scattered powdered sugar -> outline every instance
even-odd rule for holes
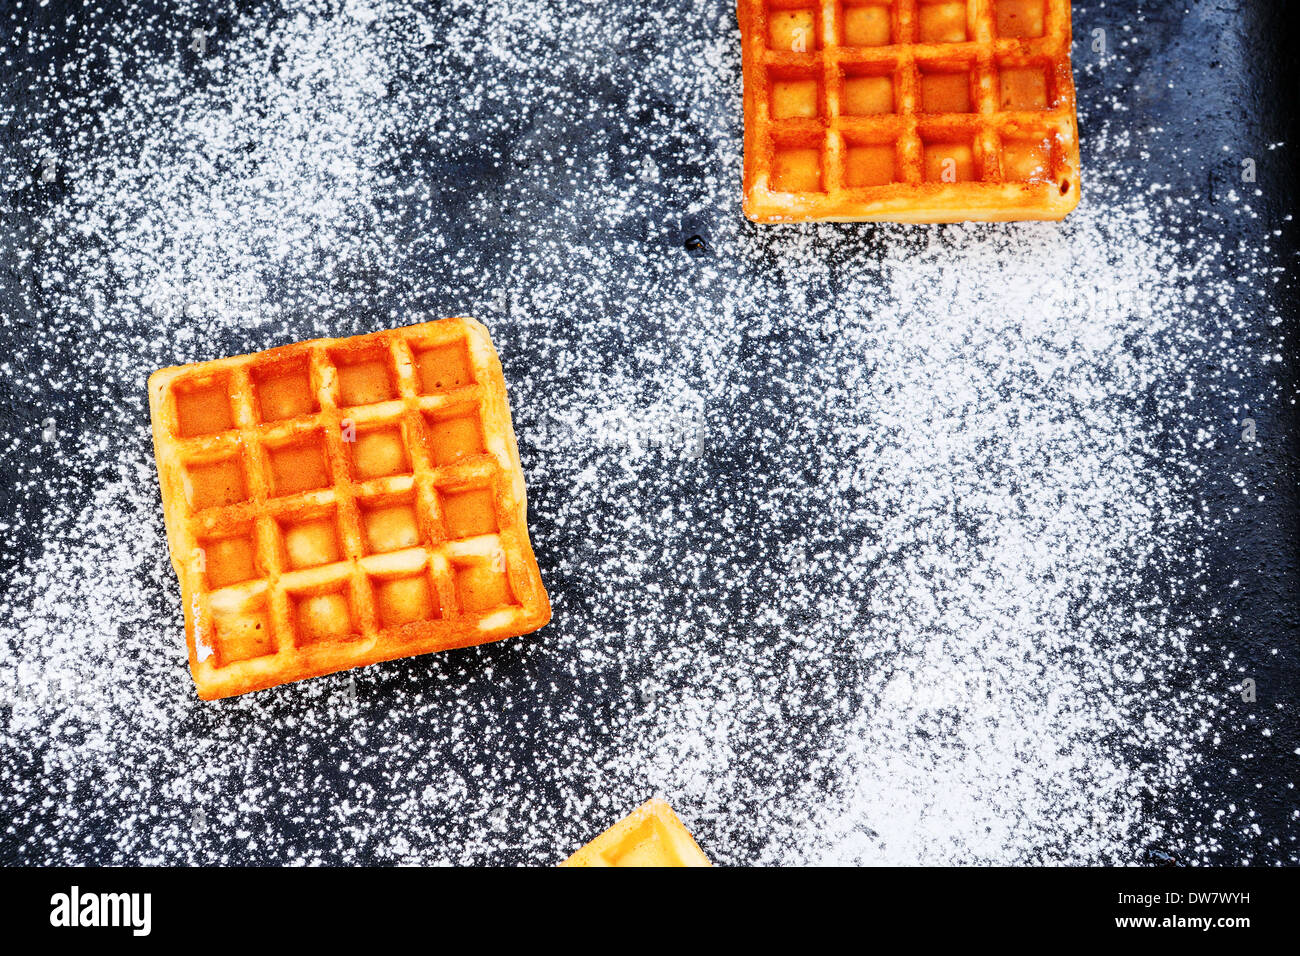
[[[1214,211],[1138,175],[1144,140],[1125,124],[1122,98],[1095,79],[1084,85],[1085,202],[1064,224],[755,228],[740,217],[739,50],[730,3],[619,10],[593,2],[446,3],[432,13],[404,0],[288,1],[267,13],[213,15],[195,1],[166,16],[86,7],[71,23],[15,31],[0,52],[35,93],[31,110],[7,115],[6,192],[33,215],[3,294],[34,317],[1,370],[19,417],[4,445],[17,470],[10,578],[0,598],[0,773],[6,862],[553,862],[654,792],[667,796],[717,862],[1129,863],[1154,846],[1196,862],[1295,861],[1293,836],[1261,838],[1250,802],[1199,774],[1241,676],[1214,630],[1223,609],[1203,588],[1204,544],[1231,503],[1198,496],[1205,451],[1237,442],[1238,421],[1209,419],[1197,396],[1210,388],[1243,419],[1257,398],[1238,394],[1247,374],[1282,359],[1271,297],[1281,275],[1267,236],[1242,244],[1230,223],[1257,216],[1245,195]],[[167,559],[142,386],[152,369],[326,334],[345,335],[457,312],[485,319],[503,357],[530,494],[532,536],[556,612],[544,632],[482,648],[396,662],[214,704],[197,701],[186,670],[178,590]],[[58,28],[83,39],[56,67],[38,54]],[[1264,715],[1245,740],[1272,732]]]

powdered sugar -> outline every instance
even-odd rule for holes
[[[1208,420],[1195,394],[1211,387],[1226,397],[1281,353],[1269,301],[1280,273],[1265,236],[1246,244],[1192,199],[1136,175],[1140,141],[1098,82],[1083,102],[1084,204],[1064,225],[755,228],[739,217],[739,49],[728,4],[618,12],[595,2],[451,3],[433,14],[401,0],[318,2],[224,20],[183,4],[162,50],[130,16],[84,28],[108,80],[72,68],[70,93],[40,104],[48,123],[10,116],[26,157],[5,166],[13,191],[48,152],[60,154],[58,184],[42,193],[27,302],[41,323],[3,371],[35,423],[9,440],[41,529],[0,600],[6,722],[0,733],[6,859],[61,862],[553,862],[655,791],[664,793],[718,862],[1125,862],[1155,843],[1201,861],[1250,856],[1252,808],[1193,782],[1239,675],[1206,636],[1223,610],[1199,585],[1218,512],[1198,495],[1205,450],[1238,441],[1238,421]],[[157,366],[461,312],[485,319],[502,354],[529,488],[534,542],[556,613],[546,631],[489,647],[388,664],[213,705],[194,699],[153,474],[142,381]],[[1177,820],[1191,790],[1213,826]],[[1249,196],[1233,196],[1224,215],[1253,217]],[[96,120],[79,135],[68,114]]]

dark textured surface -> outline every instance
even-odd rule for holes
[[[1233,830],[1208,857],[1218,862],[1287,862],[1297,850],[1295,771],[1300,732],[1294,696],[1300,684],[1300,622],[1296,608],[1298,519],[1296,365],[1289,348],[1283,364],[1243,370],[1236,393],[1197,392],[1198,413],[1230,430],[1246,405],[1261,438],[1247,456],[1230,442],[1198,452],[1196,496],[1222,521],[1198,530],[1191,601],[1210,595],[1225,612],[1199,640],[1257,681],[1258,701],[1228,700],[1218,745],[1207,745],[1194,785],[1145,812],[1177,822],[1191,838],[1211,833],[1222,798],[1237,794],[1257,813],[1258,836]],[[1119,108],[1132,135],[1136,191],[1154,181],[1207,210],[1226,209],[1225,195],[1239,183],[1239,159],[1222,151],[1225,141],[1259,159],[1258,219],[1229,219],[1248,245],[1275,230],[1274,255],[1289,273],[1273,294],[1286,321],[1281,330],[1258,330],[1262,349],[1279,332],[1292,344],[1297,333],[1295,196],[1300,188],[1293,148],[1300,81],[1281,4],[1243,3],[1075,3],[1075,49],[1085,186],[1100,157],[1088,123]],[[27,178],[4,197],[0,233],[0,354],[22,362],[0,369],[2,581],[38,552],[53,507],[87,502],[102,474],[94,456],[75,456],[65,480],[32,483],[43,449],[28,438],[55,416],[77,446],[106,439],[140,449],[141,396],[76,386],[96,371],[81,337],[47,334],[37,222],[66,194],[66,182],[41,183],[39,167],[17,149],[31,102],[43,125],[63,91],[36,63],[64,63],[78,90],[102,73],[105,105],[113,105],[116,80],[81,31],[95,32],[85,17],[66,22],[79,3],[28,1],[21,13],[5,12],[1,30],[22,19],[50,44],[10,51],[2,90],[12,122],[0,130],[7,183]],[[444,295],[416,303],[378,287],[365,261],[334,281],[340,299],[355,298],[360,308],[328,320],[330,334],[349,334],[382,323],[388,301],[449,314],[489,305],[532,225],[511,216],[510,209],[563,202],[578,186],[571,179],[524,174],[554,153],[576,159],[612,155],[629,128],[623,118],[644,52],[635,45],[616,51],[627,86],[598,87],[593,95],[608,106],[579,128],[509,100],[492,105],[441,182],[445,246],[427,242],[429,223],[413,211],[403,250],[411,270],[439,276],[474,264],[469,278],[459,276]],[[816,337],[757,342],[737,373],[751,391],[709,414],[730,427],[701,468],[672,466],[674,485],[655,506],[689,499],[700,528],[695,539],[675,537],[680,554],[655,555],[664,564],[707,569],[713,515],[750,497],[772,455],[761,435],[774,428],[788,444],[815,445],[819,436],[788,434],[782,422],[755,419],[756,394],[780,395],[764,356],[779,352],[787,368],[817,375]],[[664,202],[631,211],[614,232],[572,217],[549,227],[576,245],[626,243],[670,286],[714,294],[692,277],[701,260],[717,261],[718,217],[740,211],[691,210],[707,193],[702,166],[712,154],[671,136],[654,157],[675,188]],[[499,675],[496,697],[476,703],[477,686],[463,690],[473,711],[498,714],[496,752],[521,769],[531,766],[556,730],[549,704],[526,691],[539,676],[522,652],[505,645],[451,656],[438,679],[456,681],[471,669],[491,666]],[[576,619],[595,629],[634,609],[597,607],[582,582],[585,529],[551,524],[567,489],[530,480],[531,512],[543,574],[557,606],[557,623]],[[323,320],[303,318],[259,329],[225,328],[204,337],[201,355],[184,353],[136,328],[144,371],[169,362],[243,352],[320,332]],[[290,742],[270,739],[241,772],[250,778],[318,788],[340,800],[382,780],[364,768],[319,783],[310,768],[338,754],[325,738],[295,756],[296,777],[279,781],[274,749]],[[313,839],[297,805],[263,808],[252,839],[211,837],[204,858],[260,862],[284,858],[249,846],[261,831],[268,846],[308,846]],[[422,670],[391,666],[366,671],[361,723],[376,740],[403,719],[391,702],[420,692],[428,677]],[[617,674],[574,676],[560,666],[541,672],[558,698],[583,702],[582,732],[600,734],[621,699]],[[545,351],[508,333],[499,341],[509,380],[587,375],[599,370],[545,369]],[[792,514],[753,535],[753,560],[816,531],[817,516]],[[70,144],[70,152],[114,150],[93,135],[96,117],[72,108],[47,135]],[[713,30],[720,17],[682,13],[683,4],[655,0],[620,14],[653,22],[658,16]],[[18,831],[4,833],[5,847],[27,844],[59,829],[58,815],[29,809]],[[69,829],[61,845],[84,860],[108,859],[94,827]],[[1084,70],[1093,29],[1128,43],[1109,65]],[[610,336],[611,358],[634,348],[669,348],[653,330],[628,324],[625,341]],[[141,577],[140,602],[156,615],[172,615],[173,593],[158,589],[153,573]],[[787,755],[822,738],[821,727],[803,726],[776,732]],[[517,412],[524,459],[541,456],[534,414]],[[504,823],[500,851],[483,850],[481,860],[528,860]],[[774,249],[766,260],[720,263],[729,275],[758,275],[778,265]],[[472,782],[474,757],[449,746],[440,759]],[[437,149],[415,137],[399,144],[437,172]],[[639,100],[648,127],[654,112],[687,115],[679,103]],[[1169,862],[1163,846],[1132,846],[1133,861]],[[1188,554],[1171,554],[1151,575],[1182,574]],[[721,587],[726,613],[744,618],[743,594]],[[878,226],[843,227],[868,250],[878,239]],[[214,735],[223,718],[238,724],[254,714],[196,715]],[[1266,710],[1274,733],[1261,742],[1248,728]],[[42,754],[11,754],[10,774],[26,760],[35,779]],[[1232,478],[1244,474],[1253,492],[1234,513],[1230,504],[1242,494]],[[727,826],[703,823],[701,843],[719,842]],[[847,653],[826,666],[849,673],[863,664]],[[1220,382],[1215,369],[1187,369],[1192,382]],[[558,804],[564,794],[540,789],[529,795],[538,804]],[[350,859],[371,863],[387,857],[362,844]],[[1178,421],[1168,421],[1168,440],[1188,455]],[[219,45],[232,20],[217,15],[213,43]],[[79,241],[111,248],[115,236],[97,233]],[[295,711],[294,690],[277,704],[277,717]],[[161,735],[150,747],[165,764],[169,741]],[[834,251],[826,295],[847,279],[834,271]],[[286,313],[309,312],[285,290]],[[134,799],[125,791],[116,815],[128,815]],[[515,166],[491,162],[497,151],[508,151]],[[744,861],[748,848],[731,847],[727,860]],[[402,794],[384,793],[377,803],[399,804]],[[1191,227],[1184,236],[1189,249],[1202,240]],[[448,105],[430,90],[430,110]],[[609,516],[595,514],[590,527],[601,528]],[[28,375],[49,383],[35,392]],[[501,209],[495,224],[482,207]],[[721,121],[738,131],[738,115]],[[387,779],[404,768],[385,765]]]

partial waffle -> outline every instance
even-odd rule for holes
[[[665,801],[651,799],[576,852],[560,865],[567,867],[706,867],[712,865],[680,820]]]
[[[201,699],[220,698],[384,660],[486,642],[531,632],[547,623],[551,612],[527,533],[525,486],[508,407],[502,369],[486,329],[473,319],[455,318],[345,339],[318,339],[249,355],[160,370],[149,379],[150,409],[171,560],[180,579],[191,671]]]
[[[947,222],[969,220],[1062,219],[1081,198],[1075,95],[1070,64],[1071,20],[1069,0],[739,0],[744,88],[744,211],[754,222],[857,221]]]

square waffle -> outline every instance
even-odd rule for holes
[[[743,211],[755,222],[854,221],[950,222],[968,220],[1062,219],[1080,201],[1079,150],[1070,57],[1071,15],[1069,0],[739,0],[744,91]]]
[[[651,799],[576,852],[560,865],[567,867],[706,867],[712,865],[682,823],[666,802],[658,799]]]
[[[384,660],[476,644],[531,632],[549,621],[550,609],[527,533],[525,487],[500,363],[485,327],[473,319],[454,318],[351,338],[313,340],[249,355],[160,370],[149,379],[150,408],[169,549],[181,585],[190,665],[200,698],[215,699]]]

